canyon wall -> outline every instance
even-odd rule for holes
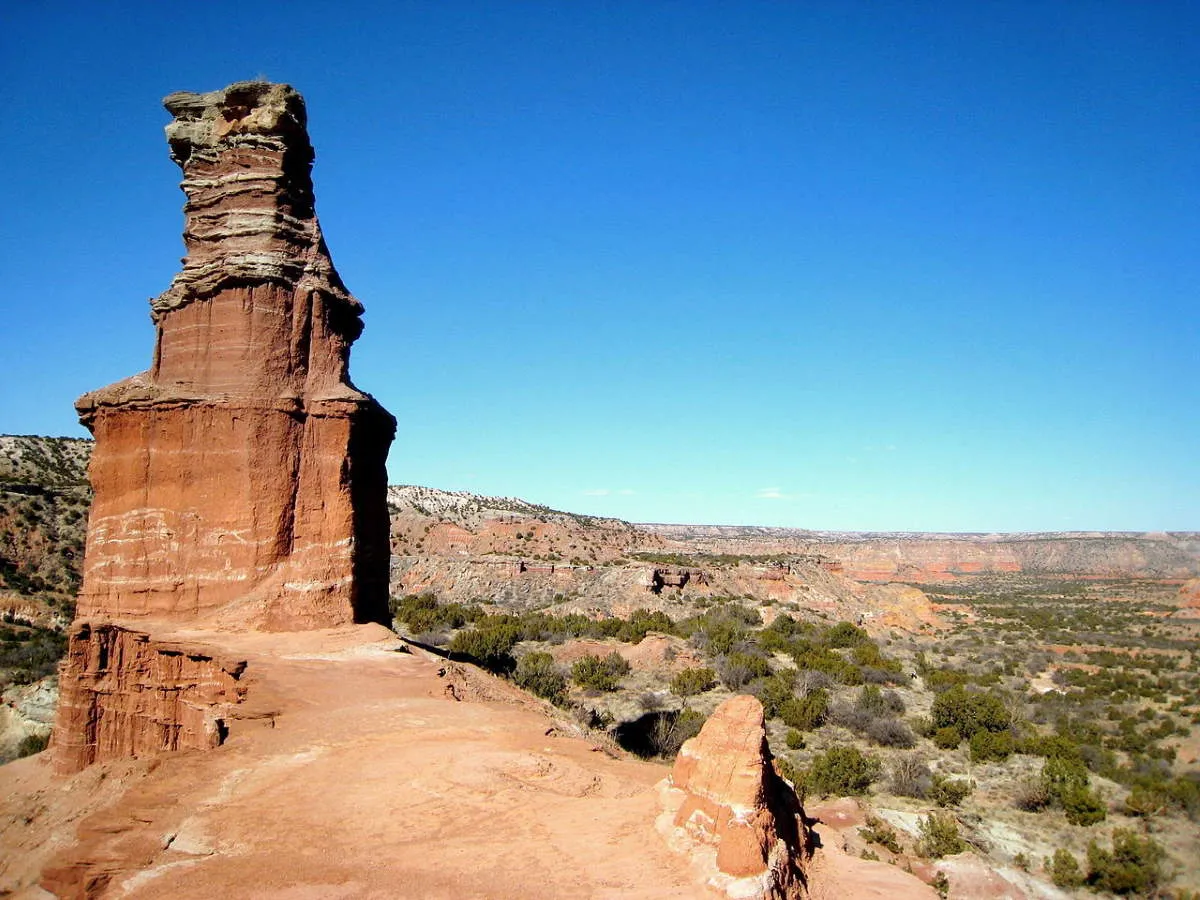
[[[854,542],[822,544],[822,551],[840,562],[846,575],[864,581],[946,582],[974,575],[1000,575],[1018,573],[1034,576],[1068,576],[1076,578],[1187,578],[1200,570],[1200,549],[1193,534],[1148,534],[1086,533],[1078,534],[1011,535],[947,538],[917,536],[899,539],[870,538]]]
[[[1143,578],[1184,579],[1200,575],[1200,534],[1193,532],[1100,532],[988,533],[837,532],[756,526],[728,526],[645,524],[637,528],[667,543],[678,552],[752,555],[795,554],[822,560],[833,570],[862,581],[940,582],[979,575],[1071,576],[1085,578]]]

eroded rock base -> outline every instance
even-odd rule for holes
[[[166,751],[219,747],[227,734],[230,708],[244,698],[245,686],[241,681],[246,662],[218,660],[210,652],[180,644],[151,641],[150,635],[111,624],[95,624],[85,621],[74,625],[60,682],[60,698],[52,746],[54,769],[60,774],[76,773],[91,763],[127,757],[143,757]]]

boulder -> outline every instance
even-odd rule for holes
[[[696,875],[713,888],[731,898],[775,899],[804,897],[804,861],[810,847],[802,810],[792,787],[775,770],[766,739],[762,704],[753,696],[741,695],[729,699],[716,709],[696,737],[684,743],[671,774],[661,785],[664,809],[657,822],[672,849],[690,856]]]

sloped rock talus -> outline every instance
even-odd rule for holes
[[[90,520],[79,610],[81,617],[183,621],[203,617],[238,600],[238,623],[285,630],[387,620],[388,530],[385,459],[395,428],[394,418],[348,380],[349,349],[361,330],[361,304],[347,292],[331,262],[314,210],[310,169],[314,155],[305,130],[305,106],[299,94],[286,85],[248,82],[208,94],[174,93],[164,101],[175,120],[166,128],[172,156],[184,173],[186,259],[168,290],[151,303],[157,338],[150,370],[82,397],[76,404],[81,420],[97,437],[89,474],[96,494]]]
[[[242,700],[246,688],[240,680],[246,663],[216,659],[210,652],[180,644],[151,641],[149,635],[109,624],[75,623],[62,676],[55,736],[54,766],[62,775],[75,772],[100,759],[143,756],[171,750],[206,749],[220,745],[225,735],[230,708]]]
[[[691,857],[694,870],[709,885],[731,898],[768,898],[782,900],[805,896],[803,865],[808,849],[808,837],[799,803],[792,788],[776,773],[766,740],[762,705],[755,697],[742,695],[727,700],[711,715],[698,736],[684,743],[670,776],[662,785],[664,811],[657,824],[673,849]]]

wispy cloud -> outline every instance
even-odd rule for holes
[[[617,493],[623,496],[632,496],[636,494],[636,490],[626,488],[624,489],[620,489]]]
[[[756,499],[779,500],[790,499],[790,495],[786,494],[778,487],[768,487],[759,489],[755,493]]]

